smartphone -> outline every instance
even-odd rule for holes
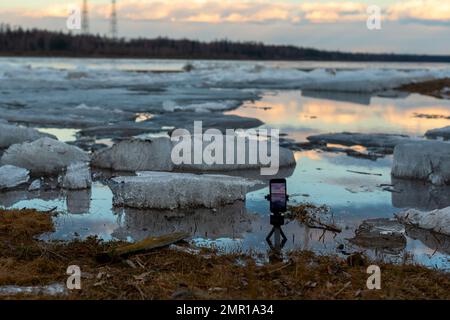
[[[270,209],[272,213],[282,213],[287,211],[287,194],[286,179],[274,179],[270,181]]]

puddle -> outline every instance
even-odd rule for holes
[[[67,142],[71,142],[76,141],[77,137],[76,138],[77,133],[81,130],[77,129],[73,129],[65,128],[64,129],[58,128],[35,128],[38,130],[45,133],[51,134],[57,137],[60,141]]]

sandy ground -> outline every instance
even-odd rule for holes
[[[222,255],[215,250],[195,248],[186,243],[136,255],[109,263],[101,263],[95,258],[98,254],[124,244],[117,242],[104,243],[94,238],[66,243],[58,242],[46,243],[36,239],[36,235],[53,231],[52,214],[30,210],[10,211],[0,210],[0,287],[9,285],[24,286],[43,286],[56,283],[64,285],[69,277],[66,273],[68,265],[78,265],[82,270],[81,290],[67,290],[65,294],[55,295],[36,294],[2,295],[3,299],[169,299],[450,299],[450,274],[411,265],[379,264],[382,274],[382,290],[368,290],[366,284],[368,276],[366,272],[370,262],[362,256],[353,256],[347,260],[332,256],[317,256],[309,252],[292,252],[284,262],[273,257],[272,262],[262,265],[258,264],[253,256],[240,253]]]

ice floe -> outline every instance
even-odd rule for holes
[[[237,135],[227,135],[219,136],[222,140],[221,148],[211,150],[210,144],[216,137],[206,134],[201,136],[192,135],[180,136],[175,139],[180,142],[174,142],[173,154],[177,155],[179,151],[177,146],[186,143],[190,146],[189,152],[183,153],[182,162],[175,164],[175,169],[183,171],[197,171],[201,172],[216,171],[247,170],[274,167],[280,168],[292,166],[295,166],[296,162],[293,152],[287,148],[279,147],[274,141],[259,141],[255,138],[249,137],[240,137]],[[195,161],[195,157],[196,147],[202,155],[216,153],[208,162],[203,156],[201,161]]]
[[[397,145],[394,150],[394,160],[392,170],[392,175],[397,178],[414,179],[428,181],[436,185],[450,184],[450,143],[438,141],[416,141],[412,142],[408,142]]]
[[[88,164],[84,162],[76,162],[70,164],[67,168],[67,170],[63,178],[62,182],[62,186],[64,189],[75,190],[87,189],[90,188],[92,183],[91,172]]]
[[[426,212],[414,209],[410,209],[396,214],[396,218],[402,223],[423,229],[428,230],[447,235],[450,235],[450,207],[448,207],[443,209]]]
[[[307,137],[310,142],[316,144],[323,143],[338,144],[346,146],[356,146],[358,145],[370,148],[378,148],[390,150],[392,151],[396,145],[409,141],[411,141],[409,137],[405,135],[378,133],[371,134],[361,133],[341,132],[343,133],[333,133],[316,135]]]
[[[61,173],[64,170],[72,163],[77,162],[90,162],[90,158],[87,153],[78,148],[56,140],[48,138],[42,138],[32,142],[13,145],[6,150],[0,160],[0,164],[5,165],[13,165],[28,169],[32,175],[53,175]]]
[[[92,158],[92,165],[99,168],[110,169],[118,171],[173,171],[173,166],[171,158],[172,143],[169,137],[165,137],[142,139],[133,139],[122,141],[109,148],[95,152]]]
[[[29,174],[29,170],[10,165],[0,166],[0,190],[7,189],[11,189],[19,186],[23,184],[28,182],[30,178]]]
[[[167,101],[163,103],[163,107],[164,111],[168,112],[183,111],[206,112],[217,112],[231,110],[237,108],[241,103],[237,101],[212,102],[182,105],[178,104],[173,101]]]
[[[221,175],[200,175],[184,173],[150,172],[142,172],[137,176],[113,178],[109,185],[113,193],[113,204],[116,206],[122,206],[140,209],[170,209],[196,207],[214,208],[233,203],[239,200],[245,200],[246,194],[249,188],[260,182],[237,177]]]
[[[28,191],[37,191],[41,189],[42,183],[40,179],[37,179],[33,180],[28,189]]]
[[[429,138],[435,139],[442,138],[446,140],[450,140],[450,126],[445,127],[429,130],[425,133],[425,136]]]
[[[40,138],[45,137],[49,137],[55,139],[57,138],[52,135],[45,133],[40,132],[37,130],[32,128],[28,128],[22,127],[4,122],[0,122],[0,148],[7,148],[14,144],[34,141]]]

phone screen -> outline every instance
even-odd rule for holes
[[[271,210],[273,212],[285,212],[287,209],[287,198],[286,181],[284,180],[272,180],[270,183],[270,196],[271,202],[270,200]]]

